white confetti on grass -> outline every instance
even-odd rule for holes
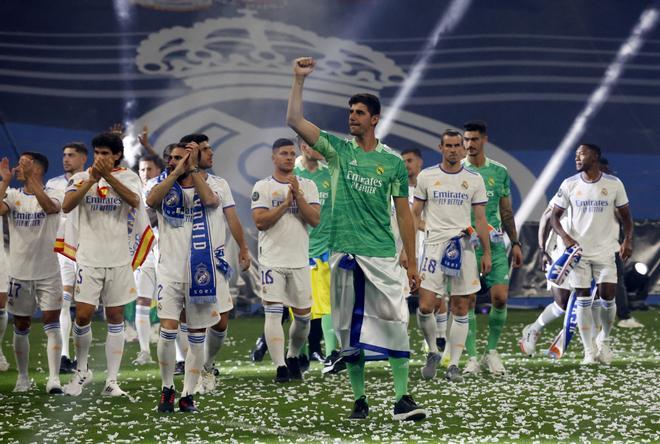
[[[658,429],[660,400],[657,390],[658,370],[658,313],[654,311],[639,316],[648,328],[635,331],[616,329],[614,345],[618,359],[613,366],[580,367],[579,341],[559,363],[544,358],[524,359],[514,351],[520,331],[537,313],[512,311],[502,339],[501,353],[509,374],[503,379],[484,375],[461,384],[450,384],[443,380],[422,381],[418,373],[425,356],[417,349],[411,363],[410,391],[419,404],[430,410],[432,417],[421,423],[396,423],[391,418],[394,392],[389,367],[384,363],[368,363],[366,387],[370,406],[369,420],[355,423],[346,419],[352,406],[352,395],[346,374],[323,378],[316,363],[305,382],[279,385],[272,382],[274,371],[269,361],[253,365],[247,358],[249,350],[262,327],[262,319],[233,320],[231,333],[234,346],[225,346],[220,357],[220,383],[215,393],[197,398],[201,414],[158,415],[156,408],[160,392],[157,366],[133,367],[129,362],[137,351],[135,344],[128,344],[120,378],[121,386],[137,400],[99,398],[104,379],[104,350],[99,342],[92,348],[95,379],[79,398],[50,397],[43,393],[45,375],[33,374],[39,390],[26,395],[11,394],[16,375],[15,370],[0,375],[0,440],[4,442],[60,442],[64,435],[78,442],[133,442],[137,441],[182,442],[253,441],[262,442],[403,441],[502,442],[519,441],[536,442],[559,441],[586,442],[590,440],[652,442],[660,440]],[[479,347],[483,351],[486,318],[480,315]],[[31,368],[45,365],[44,357],[34,356]],[[416,330],[411,328],[412,345],[422,341]],[[104,327],[96,322],[93,329],[102,333]],[[182,379],[177,376],[176,385],[181,389]],[[12,353],[5,343],[5,354]]]

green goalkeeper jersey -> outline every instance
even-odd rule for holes
[[[330,248],[333,251],[373,257],[394,257],[396,253],[394,238],[390,224],[391,197],[408,197],[408,183],[407,172],[403,161],[399,155],[380,141],[374,151],[366,152],[353,140],[342,139],[321,130],[320,138],[312,148],[324,155],[330,169],[332,189],[331,203]]]
[[[486,213],[487,221],[494,229],[501,229],[501,219],[499,207],[501,197],[510,197],[510,178],[506,167],[500,163],[486,157],[485,164],[481,167],[476,167],[466,158],[463,162],[464,167],[481,175],[484,181],[486,188],[488,200],[486,207]],[[472,225],[475,226],[474,212],[472,212]]]
[[[331,177],[329,168],[326,165],[319,163],[319,167],[313,172],[306,169],[301,162],[296,162],[296,166],[294,170],[295,175],[312,180],[317,186],[320,204],[321,204],[320,221],[319,225],[309,228],[309,258],[317,258],[329,251],[330,232],[331,198]]]

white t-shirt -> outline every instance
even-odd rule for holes
[[[258,259],[260,264],[267,267],[298,268],[308,266],[309,262],[308,256],[309,238],[306,225],[294,199],[291,206],[283,216],[272,226],[268,230],[259,231],[258,240]],[[254,186],[252,192],[252,210],[259,208],[264,208],[268,210],[275,208],[284,202],[289,191],[289,184],[280,182],[271,176],[257,182]],[[318,191],[314,182],[305,178],[296,176],[304,197],[309,204],[319,205]]]
[[[8,216],[10,241],[9,246],[9,275],[14,278],[22,280],[35,280],[48,278],[59,273],[59,265],[57,254],[53,250],[59,224],[59,213],[48,214],[44,212],[35,195],[25,193],[23,189],[8,188],[4,202],[9,208]],[[50,198],[59,202],[63,200],[62,193],[52,189],[46,188],[46,193]]]
[[[173,227],[164,218],[161,205],[154,208],[157,212],[159,231],[158,245],[159,249],[157,272],[159,276],[171,282],[191,283],[190,270],[190,255],[192,238],[193,200],[195,193],[195,187],[183,187],[184,205],[184,224],[180,227]],[[220,203],[217,208],[206,208],[208,223],[208,229],[212,245],[216,248],[223,248],[225,243],[226,225],[223,210],[235,205],[230,188],[226,180],[214,175],[208,175],[206,181],[213,192],[219,197]],[[150,183],[153,187],[156,183]]]
[[[391,227],[394,236],[396,249],[400,253],[403,248],[403,242],[399,231],[398,220],[396,216],[396,209],[394,204],[394,200],[392,197],[391,216]],[[415,236],[417,260],[422,256],[423,252],[424,232],[417,230]],[[409,185],[408,188],[408,201],[411,209],[414,202],[414,196],[415,186]]]
[[[579,173],[564,180],[553,200],[555,206],[570,212],[568,216],[569,220],[567,233],[582,247],[584,257],[593,258],[607,256],[618,250],[619,225],[616,220],[615,208],[625,207],[629,203],[625,189],[621,181],[613,175],[602,174],[600,178],[593,182],[586,182]]]
[[[132,207],[120,198],[116,191],[102,179],[91,187],[78,205],[79,216],[78,225],[78,243],[76,255],[76,262],[82,265],[101,268],[117,267],[130,264],[132,260],[128,244],[128,216]],[[114,170],[112,174],[125,186],[131,191],[139,195],[141,191],[141,183],[139,177],[131,171],[123,168]],[[69,182],[66,193],[74,191],[89,177],[88,172],[84,171],[73,176]]]
[[[66,175],[61,175],[51,179],[47,181],[45,185],[46,189],[52,189],[57,191],[64,195],[69,181],[66,177]],[[67,214],[62,211],[60,213],[60,221],[59,232],[64,233],[64,225],[66,222],[66,218]]]
[[[418,175],[414,198],[425,202],[424,217],[426,234],[425,243],[429,244],[444,243],[471,225],[471,210],[473,205],[485,205],[488,201],[484,182],[482,176],[463,168],[455,173],[446,173],[440,166],[436,165],[425,169]]]

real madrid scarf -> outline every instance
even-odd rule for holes
[[[457,276],[459,275],[462,263],[462,250],[463,248],[461,240],[465,233],[461,232],[461,234],[451,238],[448,242],[444,250],[444,252],[440,261],[440,266],[443,273],[449,276]]]
[[[163,217],[168,224],[174,227],[182,227],[184,223],[184,213],[185,215],[184,207],[183,190],[179,183],[175,182],[162,201],[161,206]],[[165,170],[157,179],[157,183],[160,183],[168,177],[169,171]]]
[[[563,254],[551,265],[547,274],[547,280],[557,285],[562,285],[565,279],[579,262],[582,255],[582,248],[576,244],[565,250]]]
[[[189,293],[191,303],[216,303],[216,284],[214,262],[214,256],[206,210],[199,197],[198,193],[195,193],[193,199],[192,238],[190,256],[190,270],[191,282]]]

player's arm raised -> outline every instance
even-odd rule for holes
[[[315,64],[315,60],[310,57],[303,57],[294,60],[293,67],[294,78],[289,98],[287,111],[286,124],[290,127],[311,147],[316,144],[320,136],[320,129],[315,125],[304,118],[302,98],[304,79],[313,71]]]
[[[487,274],[490,272],[492,264],[490,244],[490,239],[488,231],[488,224],[485,211],[487,205],[483,204],[477,204],[472,207],[474,212],[476,229],[480,241],[483,249],[483,253],[481,263],[481,274]]]
[[[620,248],[620,253],[621,259],[625,261],[631,257],[633,249],[633,230],[634,226],[632,216],[630,211],[629,204],[616,209],[620,216],[621,222],[623,226],[624,238]]]
[[[514,215],[512,207],[511,198],[508,196],[505,197],[501,197],[499,203],[499,209],[503,227],[511,242],[511,250],[512,264],[513,268],[519,268],[522,264],[522,259],[523,259],[521,247],[518,241],[518,236],[516,228]]]

